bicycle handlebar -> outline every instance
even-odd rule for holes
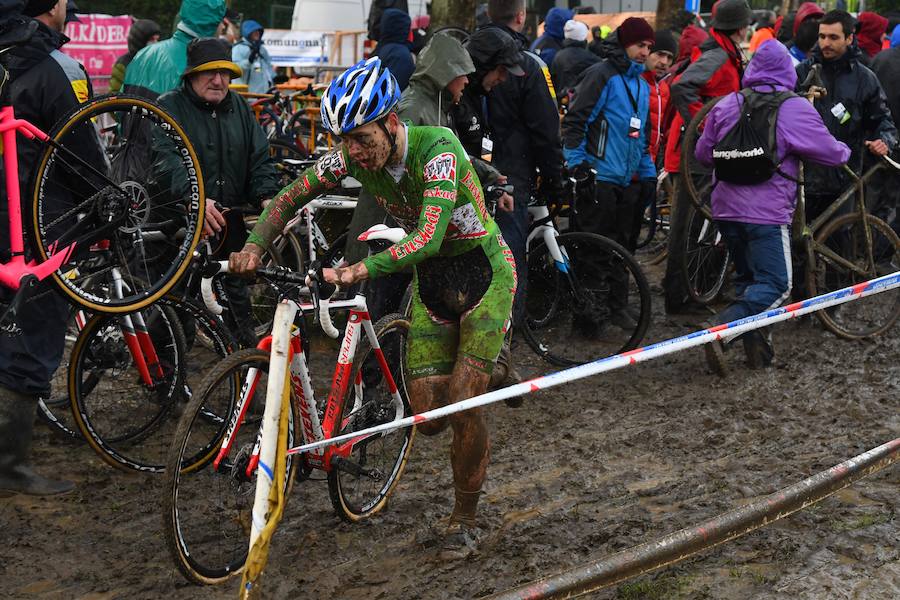
[[[306,275],[279,266],[271,267],[259,267],[256,272],[256,277],[266,279],[274,283],[307,286],[311,292],[316,309],[316,319],[325,333],[332,338],[337,338],[340,333],[333,324],[329,310],[330,299],[337,290],[337,286],[325,282],[321,264],[317,262],[312,264]],[[221,315],[224,309],[218,302],[212,287],[213,278],[217,275],[230,273],[228,261],[214,261],[207,264],[204,268],[200,288],[203,301],[207,308],[215,315]]]

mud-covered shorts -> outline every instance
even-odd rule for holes
[[[410,378],[451,374],[457,361],[464,361],[479,371],[490,374],[501,348],[509,324],[516,285],[515,264],[511,252],[500,235],[496,233],[498,242],[486,252],[481,246],[455,257],[433,257],[417,265],[413,282],[412,318],[408,342],[407,365]]]

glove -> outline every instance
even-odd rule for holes
[[[557,175],[555,176],[542,176],[539,190],[538,191],[538,197],[543,198],[548,205],[565,202],[565,189],[563,183],[562,178]]]

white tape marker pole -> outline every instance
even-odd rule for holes
[[[352,439],[410,426],[444,417],[456,413],[534,392],[680,351],[705,344],[713,340],[732,337],[782,321],[900,287],[900,271],[869,281],[725,324],[588,363],[487,393],[462,401],[419,414],[369,428],[304,445],[291,450],[291,454],[304,453],[318,448]]]

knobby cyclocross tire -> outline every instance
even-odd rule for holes
[[[807,265],[807,285],[811,297],[860,283],[897,270],[900,266],[900,239],[890,226],[882,220],[870,215],[866,216],[870,233],[875,266],[870,266],[869,251],[859,214],[853,213],[834,218],[827,223],[816,237],[817,242],[832,249],[843,258],[865,271],[861,273],[851,271],[821,251],[814,250],[814,266]],[[900,290],[895,289],[815,312],[825,327],[837,335],[846,339],[860,339],[883,333],[892,327],[900,316]],[[884,269],[878,269],[878,265],[883,265]]]
[[[256,486],[256,476],[246,477],[246,464],[260,428],[266,392],[266,377],[260,376],[242,425],[219,469],[213,467],[229,423],[236,418],[235,409],[248,367],[256,368],[267,374],[270,354],[258,349],[245,349],[232,354],[209,372],[183,412],[168,454],[163,501],[163,521],[166,544],[179,569],[190,582],[198,584],[215,584],[232,577],[243,569],[249,546],[250,522]],[[300,416],[292,395],[289,416],[289,445],[300,439]],[[287,456],[285,500],[289,497],[299,457]]]
[[[334,434],[339,435],[356,431],[412,415],[406,389],[405,363],[409,322],[397,312],[383,317],[374,326],[378,341],[402,399],[402,407],[395,406],[389,389],[367,337],[361,338],[351,374],[351,385],[344,400],[339,422],[344,425]],[[383,508],[402,474],[411,451],[416,428],[407,427],[375,435],[355,443],[348,459],[356,466],[370,473],[357,475],[334,467],[327,473],[331,502],[337,514],[346,521],[355,522],[373,515]],[[357,376],[361,379],[360,387],[356,388]]]
[[[186,270],[202,231],[205,195],[198,157],[180,125],[156,104],[137,97],[114,95],[91,100],[70,113],[50,134],[51,140],[41,157],[36,172],[32,206],[31,235],[39,260],[46,260],[53,250],[78,242],[75,252],[52,277],[65,296],[92,312],[123,313],[147,307],[170,290]],[[111,286],[84,284],[115,266],[140,286],[119,297]],[[144,239],[149,232],[158,236],[152,241]]]
[[[584,232],[571,232],[560,235],[555,239],[568,260],[563,264],[556,263],[544,241],[540,241],[528,252],[528,293],[525,299],[525,315],[522,329],[526,340],[535,352],[550,363],[561,366],[582,364],[635,348],[640,344],[649,325],[651,310],[651,295],[646,278],[634,257],[620,245],[600,235]],[[620,311],[628,313],[628,321],[621,316]]]
[[[702,304],[709,304],[717,298],[725,281],[730,265],[730,252],[715,222],[704,216],[703,212],[691,204],[684,207],[684,246],[681,255],[681,271],[688,294],[691,299]]]
[[[105,462],[120,469],[143,472],[160,472],[164,467],[169,440],[164,423],[184,392],[181,364],[185,359],[187,344],[177,315],[172,308],[159,304],[138,311],[146,321],[146,331],[158,360],[158,367],[147,364],[151,383],[145,382],[134,362],[133,351],[127,344],[122,322],[126,315],[94,315],[86,324],[73,347],[68,372],[68,390],[75,422],[88,443]],[[127,332],[132,339],[142,336],[141,332]]]

